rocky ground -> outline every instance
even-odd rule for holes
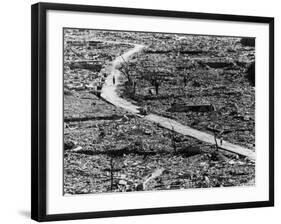
[[[255,177],[255,163],[241,156],[216,150],[215,145],[207,144],[195,139],[166,130],[112,105],[101,99],[99,92],[105,79],[109,74],[112,60],[132,48],[134,43],[146,45],[144,51],[134,56],[128,64],[129,71],[136,88],[132,94],[131,82],[119,88],[120,94],[125,98],[155,113],[170,117],[190,126],[213,133],[214,130],[225,139],[254,150],[254,88],[246,76],[247,68],[254,59],[254,47],[241,45],[240,38],[225,38],[182,35],[99,31],[71,29],[64,29],[64,192],[68,194],[79,194],[115,191],[159,190],[248,185]],[[169,108],[176,104],[213,104],[216,110],[207,112],[169,112]],[[155,91],[155,87],[145,74],[155,75],[161,82],[158,95]]]

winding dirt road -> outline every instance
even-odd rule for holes
[[[164,128],[172,130],[181,134],[186,135],[211,144],[215,144],[214,137],[213,135],[197,130],[185,125],[183,125],[176,121],[168,118],[153,114],[142,116],[139,113],[139,107],[124,99],[119,96],[117,92],[117,86],[120,85],[119,77],[121,76],[120,71],[117,69],[120,64],[124,63],[123,59],[126,61],[128,61],[132,55],[136,53],[141,51],[144,47],[143,45],[139,45],[135,44],[133,49],[128,51],[121,56],[117,57],[113,62],[110,75],[106,79],[101,92],[101,97],[112,104],[116,106],[124,109],[129,112],[137,115],[147,120],[155,123]],[[239,154],[245,156],[254,161],[256,160],[255,152],[249,149],[230,143],[226,141],[223,141],[223,144],[218,146],[221,149]],[[115,85],[113,82],[113,76],[115,80]]]
[[[110,74],[106,79],[101,91],[101,97],[105,99],[107,101],[118,107],[120,107],[131,113],[138,114],[139,112],[139,107],[133,104],[118,96],[117,91],[117,86],[120,85],[120,81],[119,77],[121,76],[120,71],[116,68],[121,64],[125,62],[123,60],[128,61],[132,55],[136,53],[141,51],[144,47],[143,45],[134,45],[136,46],[132,49],[128,51],[121,56],[117,57],[113,62]],[[115,84],[113,83],[113,79],[115,79]]]

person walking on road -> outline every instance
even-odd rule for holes
[[[115,76],[113,76],[113,85],[115,85]]]

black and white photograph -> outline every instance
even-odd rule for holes
[[[135,32],[129,31],[105,30],[64,27],[62,32],[63,38],[63,149],[63,195],[174,190],[185,190],[198,188],[255,187],[255,162],[256,158],[255,145],[255,37],[239,36],[221,36],[181,33]]]
[[[277,195],[281,186],[281,149],[281,87],[281,70],[280,45],[281,35],[280,28],[281,16],[277,1],[254,1],[236,0],[232,3],[224,0],[175,1],[147,0],[66,0],[62,1],[36,0],[26,1],[14,0],[3,2],[1,9],[1,107],[1,210],[0,223],[30,224],[49,222],[63,224],[182,224],[243,224],[278,223],[281,212],[281,198]]]

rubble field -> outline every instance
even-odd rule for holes
[[[183,39],[177,40],[171,35],[166,35],[165,41],[155,41],[146,49],[138,55],[137,60],[133,60],[130,65],[136,72],[131,74],[135,80],[136,86],[134,94],[124,88],[120,89],[122,96],[140,106],[148,108],[150,112],[178,120],[181,123],[197,129],[212,133],[213,126],[217,132],[220,133],[222,138],[235,144],[238,144],[254,150],[255,148],[255,88],[247,77],[248,67],[254,62],[255,54],[254,47],[244,46],[240,43],[240,38],[228,38],[196,36],[187,36]],[[174,104],[181,105],[197,105],[212,104],[216,111],[187,111],[186,112],[168,111]],[[155,94],[154,87],[151,83],[152,79],[146,78],[147,74],[155,77],[159,84],[159,93]]]
[[[156,125],[107,102],[100,95],[100,91],[111,70],[112,60],[134,47],[134,44],[141,44],[145,46],[143,50],[135,55],[121,67],[128,76],[123,75],[118,91],[120,96],[145,109],[146,113],[154,113],[174,119],[181,123],[216,135],[218,140],[225,140],[255,151],[255,89],[253,80],[249,75],[249,69],[255,59],[255,49],[251,42],[239,38],[172,34],[106,31],[79,29],[64,29],[64,194],[78,194],[133,191],[160,190],[216,187],[247,186],[254,185],[255,173],[255,162],[241,156],[218,149],[215,144],[208,144],[193,138],[179,134]]]

